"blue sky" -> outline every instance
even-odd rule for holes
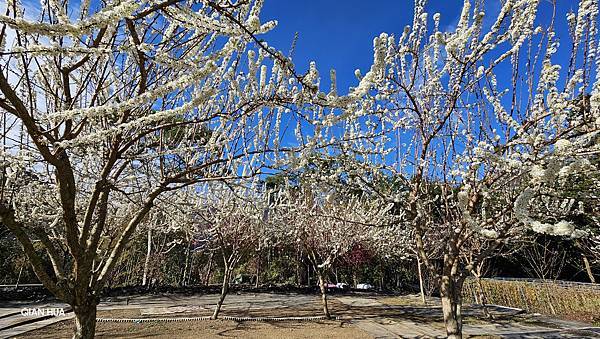
[[[329,85],[329,70],[333,68],[337,70],[338,89],[341,94],[345,94],[349,86],[356,85],[354,70],[358,68],[365,74],[372,62],[372,44],[373,38],[384,32],[399,36],[406,25],[412,24],[413,14],[413,0],[379,0],[375,1],[353,0],[265,0],[261,17],[261,21],[278,20],[279,24],[274,30],[263,36],[271,45],[285,52],[289,50],[296,32],[300,35],[293,58],[300,73],[307,70],[310,61],[315,60],[322,77],[323,90],[327,90]],[[441,13],[441,25],[443,30],[452,30],[456,24],[463,4],[463,0],[429,0],[426,9],[430,17],[435,13]],[[565,16],[568,11],[577,9],[578,0],[556,0],[558,8],[558,35],[563,42],[568,42]],[[485,0],[486,8],[486,20],[492,22],[500,7],[500,0]],[[549,22],[551,5],[550,0],[541,0],[538,23]],[[30,17],[35,17],[39,12],[40,0],[22,0]],[[566,57],[559,54],[555,62],[567,65]],[[79,5],[79,0],[71,0],[70,5],[75,8]],[[92,0],[92,4],[97,4],[97,0]],[[561,48],[559,52],[569,49]],[[5,7],[3,2],[0,7]]]
[[[353,0],[266,0],[261,17],[263,21],[275,19],[279,21],[278,28],[264,36],[270,44],[285,52],[289,50],[295,33],[298,32],[299,36],[294,56],[294,60],[298,69],[303,73],[307,68],[310,61],[315,60],[322,77],[322,84],[328,84],[329,71],[332,67],[337,70],[338,88],[341,94],[345,93],[345,89],[355,84],[354,70],[359,67],[363,73],[369,68],[372,62],[372,39],[384,31],[399,36],[406,25],[412,24],[413,10],[413,0],[381,0],[375,1]],[[463,0],[430,0],[426,8],[430,16],[437,12],[441,13],[441,27],[451,30],[457,22],[463,4]],[[559,37],[567,41],[565,15],[570,10],[576,11],[578,0],[557,0]],[[540,13],[537,21],[547,23],[550,17],[551,3],[547,0],[541,0]],[[491,21],[500,8],[500,0],[486,0],[487,19]],[[555,62],[562,63],[563,56],[557,55]]]
[[[310,61],[315,60],[321,75],[322,90],[327,92],[329,87],[329,70],[333,68],[337,70],[337,86],[339,94],[345,94],[350,86],[354,86],[358,83],[353,72],[358,67],[364,75],[371,65],[373,56],[373,38],[384,32],[400,36],[405,26],[413,24],[413,0],[381,0],[375,1],[353,0],[266,0],[261,17],[262,21],[279,20],[279,26],[262,37],[272,45],[285,53],[289,50],[296,31],[299,35],[293,59],[300,74],[307,70]],[[558,81],[560,85],[564,84],[564,74],[568,67],[571,42],[568,33],[566,16],[569,11],[577,12],[578,0],[557,0],[556,30],[561,46],[551,61],[562,66],[563,78]],[[425,10],[429,13],[429,22],[434,13],[441,13],[441,30],[446,31],[453,31],[458,21],[463,5],[463,0],[429,0]],[[500,10],[501,0],[485,0],[485,26],[490,27]],[[552,3],[548,0],[541,0],[536,25],[548,26],[552,16]],[[499,89],[512,88],[510,63],[506,62],[497,69]],[[504,99],[506,107],[510,107],[510,95],[505,95]]]

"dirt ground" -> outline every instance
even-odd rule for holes
[[[351,325],[340,321],[296,322],[238,322],[222,320],[214,321],[173,322],[165,323],[98,323],[96,332],[97,338],[163,338],[167,339],[180,338],[258,338],[264,339],[271,338],[371,338],[366,333]],[[20,338],[68,338],[72,336],[73,325],[71,321],[64,321],[24,335]]]
[[[262,339],[307,338],[353,338],[394,337],[401,333],[410,333],[409,337],[444,337],[445,332],[439,300],[428,300],[426,307],[417,296],[382,296],[362,294],[335,297],[329,300],[330,311],[339,320],[325,321],[272,321],[268,322],[215,320],[168,322],[155,321],[134,323],[98,322],[96,333],[98,338],[258,338]],[[551,338],[596,338],[597,334],[572,332],[587,324],[568,324],[531,314],[520,313],[512,309],[489,307],[494,319],[488,319],[481,308],[471,304],[463,310],[463,322],[470,338],[499,338],[506,335],[510,338],[524,337],[523,332],[537,338],[540,332],[552,334]],[[317,297],[302,295],[252,294],[233,295],[222,308],[221,316],[278,317],[313,316],[323,314]],[[199,296],[192,299],[175,295],[168,295],[155,298],[142,298],[133,300],[133,308],[116,308],[98,311],[98,318],[186,318],[208,316],[212,313],[213,296]],[[20,338],[68,338],[72,336],[73,320],[67,320],[23,334]],[[111,303],[125,305],[122,300]]]
[[[266,339],[271,338],[275,339],[290,338],[298,339],[305,338],[372,338],[368,334],[345,321],[314,321],[306,322],[288,321],[266,322],[239,322],[224,320],[214,321],[161,322],[127,323],[101,322],[97,323],[96,338],[162,338],[166,339],[181,338],[255,338]],[[48,338],[57,339],[68,338],[72,336],[73,326],[73,320],[66,320],[19,336],[19,338]],[[99,312],[97,317],[114,318],[144,318],[138,310],[118,310],[107,312]],[[276,312],[259,312],[266,316],[276,316]],[[172,315],[190,317],[204,314]]]

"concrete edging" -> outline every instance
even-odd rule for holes
[[[121,322],[119,323],[128,322],[133,323],[156,322],[174,322],[197,321],[201,321],[214,320],[209,316],[203,316],[201,317],[191,317],[169,318],[97,318],[96,322]],[[217,320],[249,321],[306,321],[329,320],[324,316],[293,317],[247,317],[225,316],[220,316]],[[339,320],[338,316],[332,316],[330,320]]]

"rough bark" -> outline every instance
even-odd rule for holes
[[[329,311],[327,297],[325,283],[323,275],[323,273],[318,270],[317,271],[319,282],[319,286],[320,288],[322,305],[324,314],[327,319],[331,319],[331,316]]]
[[[461,280],[449,275],[443,275],[441,279],[441,288],[440,290],[442,305],[443,316],[447,335],[448,338],[457,339],[462,339],[462,316],[461,312],[462,304],[462,299],[461,295],[462,291],[462,284]]]
[[[75,316],[75,332],[72,339],[93,339],[95,335],[96,320],[96,316],[97,306],[95,302],[85,303],[81,305],[73,305],[73,309]]]

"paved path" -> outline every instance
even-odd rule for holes
[[[446,338],[445,330],[441,321],[441,310],[439,306],[399,306],[386,303],[387,298],[372,298],[343,296],[336,299],[351,307],[373,307],[387,309],[398,315],[392,317],[383,317],[366,313],[362,316],[355,317],[351,322],[364,331],[376,338]],[[600,328],[593,328],[586,324],[563,321],[556,321],[546,318],[539,318],[547,323],[549,327],[521,323],[516,321],[505,321],[483,322],[475,324],[466,323],[463,327],[463,333],[465,337],[474,337],[487,335],[505,338],[600,338]],[[515,313],[510,309],[498,307],[493,309],[492,313],[498,315]],[[464,312],[466,316],[481,315],[481,310],[466,308]]]
[[[330,297],[339,302],[334,310],[341,320],[350,322],[376,338],[445,338],[444,327],[440,320],[441,310],[436,306],[416,306],[410,303],[398,305],[390,302],[391,298],[359,294]],[[577,331],[583,324],[564,322],[548,323],[548,327],[509,320],[495,322],[467,321],[464,327],[465,337],[483,335],[490,335],[506,338],[600,338],[600,328],[593,328]],[[140,296],[130,297],[128,301],[124,297],[104,300],[99,306],[99,310],[128,309],[141,309],[141,313],[146,315],[182,312],[187,310],[193,312],[204,311],[209,312],[217,301],[218,295],[161,295],[159,296]],[[223,311],[239,311],[246,312],[255,310],[288,309],[293,315],[294,309],[319,309],[319,299],[313,295],[254,293],[230,294],[224,304]],[[67,307],[59,302],[50,304],[13,302],[0,305],[0,338],[8,338],[73,317],[72,312],[67,312],[64,317],[53,317],[35,322],[36,317],[22,316],[20,312],[24,308],[44,308]],[[466,308],[465,315],[470,316],[476,315],[479,310]],[[499,313],[504,312],[498,308]]]

